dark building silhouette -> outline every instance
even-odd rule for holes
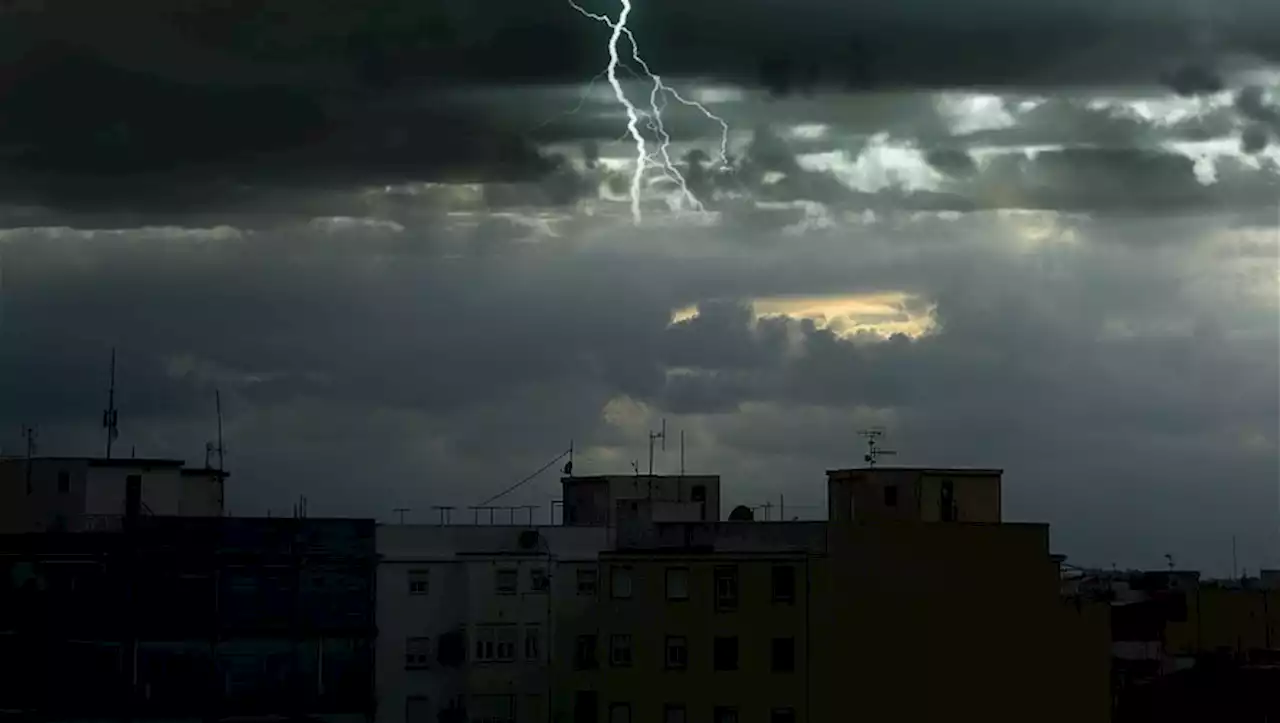
[[[0,535],[0,664],[9,672],[7,684],[0,687],[0,709],[46,719],[81,717],[192,718],[209,719],[254,715],[373,715],[373,687],[375,540],[373,520],[136,517],[119,532]]]

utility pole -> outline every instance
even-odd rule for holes
[[[111,459],[113,442],[118,436],[118,412],[115,407],[114,397],[115,391],[116,354],[114,346],[111,352],[109,393],[107,407],[104,411],[102,425],[106,432],[106,448],[105,455],[107,459]]]

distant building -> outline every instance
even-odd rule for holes
[[[536,527],[499,525],[445,526],[388,526],[379,526],[377,685],[379,700],[377,719],[382,723],[448,723],[453,720],[516,721],[548,721],[553,657],[568,653],[553,646],[553,631],[594,608],[599,554],[608,547],[608,528],[579,526]]]
[[[564,525],[616,527],[621,520],[642,518],[654,522],[714,522],[720,520],[720,478],[716,475],[602,475],[598,476],[576,476],[562,478]]]
[[[110,459],[87,457],[2,457],[0,461],[0,534],[29,532],[119,530],[125,512],[126,490],[130,478],[140,481],[142,514],[152,516],[221,517],[224,511],[224,482],[228,475],[217,470],[186,468],[182,460],[160,459]]]
[[[828,470],[828,519],[833,522],[859,521],[864,522],[886,521],[969,522],[997,523],[1002,521],[1002,470],[989,469],[884,467]]]
[[[213,720],[247,716],[314,717],[329,720],[366,720],[373,716],[374,572],[374,522],[369,520],[207,518],[139,518],[126,532],[40,533],[0,536],[0,665],[8,672],[0,693],[0,709],[42,720],[130,718]]]

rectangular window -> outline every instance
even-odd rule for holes
[[[534,661],[541,660],[540,652],[541,628],[537,625],[529,625],[525,627],[524,648],[524,656],[526,660]]]
[[[738,710],[736,707],[724,706],[715,706],[713,718],[714,723],[738,723]]]
[[[795,723],[795,712],[793,708],[775,708],[771,710],[770,723]]]
[[[597,591],[598,571],[593,568],[584,568],[576,570],[577,594],[583,596],[595,596]]]
[[[738,638],[734,636],[718,637],[714,637],[713,660],[715,671],[734,671],[738,669]]]
[[[666,569],[666,596],[668,600],[675,601],[681,601],[688,600],[689,596],[689,568],[677,567]]]
[[[898,503],[898,485],[888,485],[883,488],[884,504],[887,507],[896,507]]]
[[[429,592],[429,570],[410,570],[408,574],[409,595],[427,595]]]
[[[504,568],[496,570],[495,577],[495,592],[500,595],[512,595],[516,594],[518,587],[518,571],[514,569]]]
[[[715,589],[715,602],[717,610],[732,610],[738,607],[738,572],[735,566],[724,565],[726,566],[718,566],[714,569]]]
[[[583,634],[577,636],[576,641],[574,657],[574,667],[578,670],[585,670],[594,669],[598,667],[596,655],[597,641],[597,636],[593,634]]]
[[[405,715],[405,723],[432,723],[434,718],[429,697],[418,695],[411,695],[406,698]]]
[[[60,470],[57,477],[58,493],[69,493],[70,481],[70,475],[68,471],[64,470]]]
[[[473,723],[515,723],[516,703],[515,696],[500,694],[479,694],[471,695],[467,712],[469,721]]]
[[[430,639],[426,637],[411,637],[406,640],[405,669],[421,669],[429,667],[431,656]]]
[[[597,723],[598,717],[598,694],[594,691],[577,691],[574,698],[573,715],[573,719],[574,723]]]
[[[796,583],[796,570],[794,566],[788,565],[778,565],[773,567],[771,579],[772,597],[773,602],[789,604],[794,602]]]
[[[515,655],[518,631],[515,625],[477,625],[474,647],[474,660],[478,662],[509,662],[515,660]]]
[[[632,639],[630,635],[626,634],[616,634],[611,636],[610,651],[610,658],[611,666],[616,667],[630,667],[632,664]]]
[[[665,668],[671,670],[682,670],[687,668],[688,664],[688,660],[687,639],[683,636],[667,636],[665,640]]]
[[[630,567],[622,566],[611,566],[611,596],[616,599],[629,599],[632,595],[632,571]]]
[[[691,501],[696,502],[705,502],[707,496],[706,491],[706,487],[702,485],[694,485],[691,490]]]
[[[793,672],[795,667],[795,638],[773,638],[771,645],[771,668],[773,672]]]
[[[631,723],[631,707],[629,703],[613,703],[610,705],[609,718],[609,723]]]
[[[547,592],[549,588],[549,577],[545,568],[538,567],[530,570],[530,589],[534,592]]]
[[[666,704],[664,707],[664,723],[686,723],[687,715],[685,706],[681,704]]]

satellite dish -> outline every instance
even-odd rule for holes
[[[754,513],[751,508],[744,505],[739,505],[732,510],[728,519],[731,521],[754,521]]]

